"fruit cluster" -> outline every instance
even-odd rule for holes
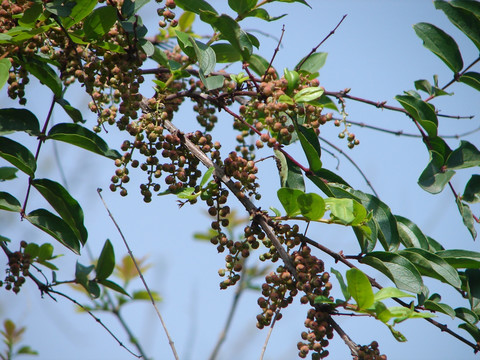
[[[8,267],[6,270],[6,276],[3,282],[0,280],[0,286],[5,285],[5,290],[12,290],[16,295],[20,290],[21,286],[25,283],[25,276],[28,276],[29,272],[29,268],[31,264],[32,260],[30,254],[26,253],[23,251],[27,244],[25,241],[21,241],[21,250],[13,252],[8,255]]]
[[[378,347],[378,343],[377,341],[373,341],[370,345],[366,346],[368,345],[361,346],[358,352],[358,356],[354,356],[353,360],[386,360],[388,356],[384,355],[381,355]]]

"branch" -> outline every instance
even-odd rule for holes
[[[263,346],[259,360],[263,360],[266,350],[267,346],[275,325],[279,314],[280,314],[281,308],[277,308],[276,312],[271,325],[268,333]]]
[[[280,47],[285,31],[285,25],[282,26],[281,34],[280,38],[277,44],[277,46],[274,50],[273,56],[272,57],[263,76],[265,78],[268,74],[269,69],[270,69],[275,58],[280,49]]]
[[[133,262],[137,271],[146,290],[153,306],[161,323],[168,340],[170,346],[176,360],[180,360],[179,359],[174,343],[170,336],[167,328],[162,316],[161,315],[156,304],[152,294],[145,280],[138,264],[118,224],[109,209],[101,194],[102,189],[97,189],[97,192],[105,207],[107,211],[109,216],[112,220],[120,235],[126,247],[127,251]]]
[[[332,326],[334,329],[344,341],[345,343],[349,348],[351,352],[352,357],[358,357],[359,353],[359,348],[357,344],[350,339],[350,338],[343,330],[333,319],[334,318],[330,317],[329,316],[328,321]]]

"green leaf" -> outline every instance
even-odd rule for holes
[[[71,118],[75,123],[79,122],[83,123],[87,122],[83,119],[82,113],[77,109],[70,105],[70,103],[66,100],[62,98],[60,99],[55,99],[56,102],[61,105],[64,110]]]
[[[72,10],[69,16],[62,19],[63,26],[67,29],[81,21],[92,12],[96,5],[98,1],[96,0],[82,0],[80,1],[76,1],[75,5]]]
[[[305,217],[310,220],[316,220],[321,219],[325,212],[325,203],[322,197],[314,193],[309,193],[307,194],[302,194],[297,197],[297,201],[301,214]]]
[[[479,319],[478,315],[469,309],[462,307],[460,307],[455,309],[455,316],[460,319],[461,319],[466,322],[471,324],[474,325],[478,323]]]
[[[88,276],[95,267],[94,265],[86,266],[85,266],[81,264],[77,261],[76,263],[75,278],[78,283],[82,285],[86,286],[88,280]]]
[[[301,169],[281,152],[278,150],[274,150],[277,162],[277,166],[279,173],[280,177],[281,187],[297,189],[303,192],[305,191],[305,185],[303,175]]]
[[[422,100],[409,95],[398,95],[394,97],[410,115],[425,129],[429,136],[433,138],[437,136],[438,120],[434,108],[431,104],[427,103]]]
[[[45,7],[47,11],[51,12],[51,13],[60,17],[66,17],[70,15],[72,10],[75,5],[75,1],[67,0],[53,0],[53,1],[45,4]]]
[[[43,84],[49,87],[57,98],[62,98],[62,83],[60,79],[56,73],[43,59],[38,56],[33,57],[29,57],[27,62],[22,62],[26,70],[33,75]]]
[[[360,203],[353,199],[349,199],[345,198],[342,199],[338,198],[328,198],[324,200],[328,210],[330,210],[332,217],[337,220],[346,225],[351,225],[353,226],[358,225],[363,222],[367,214],[366,210]]]
[[[342,274],[337,270],[333,268],[331,268],[331,272],[335,275],[340,285],[341,290],[345,299],[345,301],[347,301],[351,298],[351,294],[349,293],[348,288],[344,281]]]
[[[424,46],[431,51],[441,59],[454,73],[458,73],[463,67],[463,61],[458,46],[453,38],[442,30],[429,23],[418,23],[413,26],[416,33],[423,41]]]
[[[438,1],[434,1],[436,9],[441,9],[447,16],[452,23],[466,35],[467,35],[470,39],[480,51],[480,20],[473,14],[469,11],[453,6],[449,3],[444,1]]]
[[[202,71],[205,76],[210,74],[213,71],[216,64],[216,56],[214,50],[208,46],[196,40],[190,35],[189,40],[193,47],[199,64],[200,71]]]
[[[419,228],[419,227],[408,219],[401,216],[395,215],[395,218],[397,222],[397,227],[399,232],[400,240],[404,246],[408,248],[412,247],[416,248],[420,248],[428,250],[429,246],[427,238]]]
[[[297,92],[294,97],[294,101],[298,103],[303,103],[312,101],[317,99],[322,96],[324,92],[324,88],[322,87],[307,87]]]
[[[151,300],[149,295],[147,291],[145,290],[140,290],[138,291],[137,291],[132,294],[132,298],[135,300],[146,300],[150,301]],[[155,302],[161,301],[162,299],[158,293],[154,291],[151,291],[152,296]]]
[[[5,85],[8,79],[9,75],[9,71],[12,65],[10,60],[6,58],[2,58],[4,59],[0,59],[0,90]]]
[[[443,313],[450,316],[453,320],[455,317],[455,311],[448,305],[444,303],[440,303],[428,300],[427,299],[424,303],[424,307],[429,310],[430,310]]]
[[[459,249],[452,249],[450,250],[441,250],[436,252],[436,255],[440,256],[445,260],[453,267],[457,269],[462,268],[466,268],[475,269],[480,268],[480,253],[472,251]]]
[[[464,83],[472,87],[478,91],[480,91],[480,73],[474,72],[467,72],[462,75],[459,79],[459,81]]]
[[[38,119],[33,113],[26,109],[5,108],[0,110],[0,135],[8,134],[17,131],[23,131],[29,134],[38,136],[40,134],[39,123]]]
[[[216,43],[210,46],[214,50],[216,57],[216,61],[219,63],[230,63],[234,62],[239,61],[242,59],[240,53],[229,43]]]
[[[37,256],[39,261],[43,261],[53,259],[53,252],[54,248],[52,244],[48,243],[43,243],[39,248]]]
[[[408,248],[397,252],[402,256],[408,259],[419,271],[422,275],[431,277],[447,283],[456,288],[461,288],[461,280],[456,270],[441,257],[426,250],[417,248]]]
[[[16,354],[21,354],[34,355],[38,355],[38,352],[32,349],[30,346],[26,345],[21,347],[17,350]]]
[[[480,340],[480,329],[477,327],[471,324],[467,323],[463,323],[459,325],[458,326],[458,327],[465,330],[473,337],[476,342],[479,342]]]
[[[328,53],[322,52],[317,52],[319,53],[314,53],[309,56],[303,63],[299,68],[299,66],[305,58],[304,58],[296,65],[295,69],[305,71],[310,73],[313,74],[319,71],[324,65],[326,61]]]
[[[195,13],[188,11],[184,11],[180,16],[178,20],[178,27],[180,31],[186,32],[190,32],[192,29],[192,25],[195,19]]]
[[[268,68],[269,64],[269,62],[264,58],[256,54],[252,54],[249,59],[248,62],[250,67],[257,75],[262,76],[264,75]]]
[[[209,180],[215,170],[215,168],[216,167],[212,166],[205,172],[202,178],[199,186],[201,187],[199,188],[203,188],[203,187]]]
[[[368,265],[376,269],[384,274],[392,280],[399,289],[408,291],[419,294],[422,290],[423,282],[420,274],[413,264],[401,255],[389,252],[380,252],[378,251],[369,253],[362,258],[360,262]]]
[[[274,1],[290,3],[298,2],[303,4],[311,8],[311,6],[304,0],[272,0]]]
[[[332,99],[324,94],[323,95],[315,101],[323,108],[330,109],[338,112],[339,111],[337,106]]]
[[[17,168],[28,175],[33,176],[35,172],[36,168],[36,162],[34,157],[29,150],[22,145],[8,138],[0,136],[0,156],[9,162]]]
[[[98,259],[95,269],[96,275],[96,279],[100,281],[107,279],[112,273],[115,267],[115,258],[113,246],[108,238],[104,245],[101,253]]]
[[[22,208],[20,202],[13,196],[6,192],[0,192],[0,209],[3,210],[14,212],[20,212]]]
[[[211,76],[204,78],[203,79],[204,84],[208,91],[213,90],[220,88],[224,85],[224,80],[225,80],[224,76],[220,75],[214,75],[216,76]]]
[[[29,243],[25,249],[25,253],[29,254],[32,258],[36,258],[38,255],[40,247],[38,244],[34,243]]]
[[[17,168],[9,167],[0,167],[0,182],[6,181],[7,180],[11,180],[15,178],[17,178],[16,173],[18,170]]]
[[[463,222],[469,231],[471,235],[474,240],[476,239],[477,233],[475,229],[475,220],[473,216],[473,214],[468,204],[467,204],[463,202],[458,198],[456,200],[457,206],[462,217]]]
[[[447,168],[453,170],[467,168],[476,166],[480,166],[480,152],[474,145],[469,142],[462,140],[460,146],[451,153],[447,160],[446,164]]]
[[[127,18],[128,18],[136,14],[140,9],[141,8],[151,0],[124,0],[123,3],[121,10],[123,16]]]
[[[440,137],[436,137],[434,138],[429,138],[429,145],[430,143],[429,150],[430,150],[437,153],[439,155],[446,161],[452,152],[452,151],[448,145],[445,141],[445,140]]]
[[[322,163],[320,159],[321,155],[321,151],[319,142],[317,136],[315,132],[312,128],[307,128],[302,125],[297,125],[296,121],[294,121],[296,132],[308,161],[310,169],[314,172],[319,171],[322,167]]]
[[[97,40],[103,37],[112,27],[116,23],[117,19],[117,9],[113,6],[103,6],[98,8],[97,8],[86,18],[84,22],[83,29],[85,32],[85,38],[92,40]]]
[[[480,269],[468,269],[464,272],[467,278],[467,291],[469,302],[470,302],[471,310],[478,314],[480,313]]]
[[[127,296],[130,297],[126,290],[116,283],[112,281],[105,279],[101,279],[103,280],[98,280],[98,283],[117,292]]]
[[[476,16],[480,18],[480,5],[477,1],[467,0],[454,0],[450,1],[450,4],[456,7],[464,9],[469,11],[476,15]]]
[[[298,72],[294,71],[291,71],[286,68],[284,70],[284,76],[287,81],[287,94],[290,95],[294,92],[292,91],[297,88],[299,83],[299,76]]]
[[[26,217],[27,220],[35,226],[47,233],[72,251],[77,254],[80,254],[80,244],[75,234],[69,225],[61,218],[44,209],[38,209],[29,213]]]
[[[471,177],[467,183],[462,197],[463,200],[471,203],[475,203],[480,201],[480,175],[475,174],[471,176]]]
[[[223,38],[229,41],[232,46],[241,54],[243,60],[248,60],[252,54],[253,49],[251,40],[234,19],[225,14],[219,15],[213,12],[201,12],[200,15],[201,20],[209,24],[220,32]]]
[[[384,287],[374,294],[374,300],[375,302],[384,300],[390,298],[416,297],[415,296],[404,292],[396,288],[392,287]]]
[[[193,60],[196,58],[196,53],[192,43],[190,41],[190,35],[186,33],[176,30],[175,33],[177,40],[178,44],[183,52]]]
[[[34,179],[32,184],[71,228],[82,245],[85,245],[88,235],[87,231],[84,225],[84,216],[83,211],[79,204],[62,185],[54,181],[47,179]]]
[[[257,0],[228,0],[228,4],[232,10],[238,13],[238,15],[242,15],[248,12],[254,8],[257,3]]]
[[[425,80],[418,80],[414,82],[415,86],[416,89],[424,91],[430,95],[434,96],[449,95],[453,95],[453,93],[448,93],[441,89],[435,86],[431,85],[429,81]]]
[[[297,199],[299,196],[304,194],[304,192],[296,189],[288,188],[281,188],[277,191],[277,195],[288,216],[292,217],[300,214],[301,213],[299,205]]]
[[[42,14],[43,10],[43,6],[39,3],[35,3],[30,7],[25,10],[21,19],[18,19],[18,23],[20,26],[31,27],[31,28],[35,27],[35,25],[37,21]]]
[[[203,0],[175,0],[175,4],[182,9],[188,11],[201,15],[200,14],[205,11],[216,13],[218,13],[216,11],[210,4]]]
[[[102,138],[88,129],[77,124],[61,123],[54,126],[49,132],[47,138],[50,139],[66,142],[112,159],[116,159],[122,156],[115,150],[110,149]]]
[[[429,163],[420,176],[418,180],[418,184],[426,191],[430,193],[435,194],[440,193],[448,183],[455,173],[455,171],[451,170],[446,170],[444,167],[444,162],[443,157],[436,152],[432,151],[429,151],[430,157]]]
[[[350,294],[353,298],[360,309],[366,309],[373,305],[374,301],[374,296],[371,284],[367,277],[363,272],[355,268],[351,268],[346,273],[346,277],[348,286],[348,290]]]
[[[279,16],[271,17],[267,11],[265,9],[261,8],[257,8],[252,10],[245,15],[245,17],[256,17],[269,22],[275,21],[280,19],[287,15],[288,14],[283,14]]]

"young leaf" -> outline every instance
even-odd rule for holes
[[[390,298],[416,297],[415,296],[404,292],[396,288],[392,287],[384,287],[374,294],[374,300],[375,302],[384,300]]]
[[[453,38],[440,29],[433,25],[428,23],[418,23],[413,26],[416,33],[423,41],[424,46],[431,51],[441,59],[454,73],[458,73],[463,67],[463,61],[458,46]]]
[[[121,155],[115,150],[110,149],[102,138],[88,129],[77,124],[61,123],[54,126],[49,132],[47,138],[66,142],[112,159],[118,159]]]
[[[325,64],[328,53],[322,52],[317,52],[319,53],[314,53],[309,56],[303,63],[299,68],[299,64],[300,65],[304,59],[304,58],[296,65],[295,69],[299,71],[305,71],[310,73],[313,74],[319,71],[324,65]]]
[[[0,167],[0,182],[6,181],[7,180],[11,180],[15,178],[17,178],[16,173],[18,170],[17,168],[9,167]]]
[[[434,151],[429,151],[430,157],[430,162],[419,177],[418,182],[419,186],[423,188],[427,192],[434,194],[440,193],[448,183],[455,173],[455,171],[451,170],[447,170],[443,169],[444,163],[443,157]]]
[[[459,79],[459,81],[464,83],[472,87],[478,91],[480,91],[480,73],[474,72],[467,72],[462,75]]]
[[[33,155],[27,148],[20,144],[8,138],[0,136],[0,156],[9,162],[17,168],[28,175],[33,176],[35,172],[36,168],[36,163],[35,159]]]
[[[427,250],[429,249],[428,239],[418,227],[417,225],[412,222],[408,219],[401,216],[395,215],[395,218],[397,222],[397,227],[399,232],[400,240],[404,246],[408,248],[412,247],[417,248],[421,248]]]
[[[82,245],[85,245],[88,235],[87,231],[84,225],[84,215],[82,209],[78,203],[68,192],[63,186],[56,182],[48,179],[34,179],[32,184],[50,204],[62,218],[71,228]]]
[[[277,195],[288,216],[292,217],[300,214],[300,208],[297,199],[300,195],[304,194],[304,192],[296,189],[288,188],[281,188],[277,191]]]
[[[302,194],[297,197],[297,201],[301,214],[305,217],[310,220],[316,220],[321,219],[325,212],[325,203],[322,197],[314,193],[309,193],[307,194]]]
[[[328,198],[324,200],[328,210],[330,210],[332,217],[337,220],[346,225],[359,225],[365,218],[367,214],[366,209],[359,203],[355,199],[350,199]]]
[[[323,87],[307,87],[297,92],[294,97],[294,101],[298,103],[304,103],[312,101],[317,99],[323,95],[324,91],[325,91]]]
[[[178,20],[178,27],[180,31],[187,32],[191,32],[193,21],[194,23],[195,17],[195,13],[188,11],[184,11],[180,16]]]
[[[202,178],[200,183],[200,187],[203,188],[203,187],[209,180],[215,170],[215,168],[216,167],[212,166],[205,172]]]
[[[85,38],[91,40],[98,40],[110,30],[117,20],[117,11],[115,7],[111,6],[103,6],[96,9],[86,18],[84,22],[83,29],[85,32]]]
[[[104,245],[101,253],[98,259],[95,269],[96,275],[96,279],[100,281],[107,279],[112,273],[115,267],[115,258],[113,246],[108,238]]]
[[[0,192],[0,209],[3,210],[15,212],[20,212],[21,210],[21,205],[19,201],[13,196],[6,192]]]
[[[397,254],[389,252],[380,252],[378,251],[369,253],[362,258],[360,262],[368,265],[383,273],[393,281],[399,289],[408,291],[419,294],[422,290],[423,282],[420,274],[413,264],[405,258]]]
[[[355,301],[360,309],[366,309],[373,305],[374,301],[374,296],[371,284],[367,277],[363,272],[355,268],[347,270],[346,275],[348,287],[348,291]]]
[[[475,203],[480,201],[480,175],[474,174],[467,183],[463,194],[463,200],[471,203]]]
[[[394,97],[410,115],[425,129],[429,136],[433,138],[437,136],[438,119],[437,118],[434,107],[430,104],[425,102],[422,100],[412,96],[408,95],[398,95]]]
[[[331,272],[335,275],[340,285],[341,290],[345,299],[345,301],[347,301],[351,298],[351,294],[349,293],[348,288],[344,281],[342,274],[337,270],[333,268],[331,268]]]
[[[473,216],[473,214],[469,206],[468,205],[457,198],[456,201],[459,211],[462,217],[463,222],[469,231],[471,235],[474,240],[476,239],[477,233],[475,229],[475,220]]]
[[[126,292],[126,290],[119,285],[112,281],[105,279],[101,279],[103,280],[99,280],[98,283],[104,286],[113,290],[129,297],[131,296]]]
[[[451,153],[448,158],[446,162],[447,168],[453,170],[467,168],[476,166],[480,166],[480,152],[474,145],[469,142],[462,140],[460,146]]]
[[[47,233],[72,251],[77,254],[80,254],[80,244],[75,234],[69,225],[64,220],[44,209],[38,209],[29,213],[26,217],[27,220],[35,226]]]

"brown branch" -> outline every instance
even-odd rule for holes
[[[285,31],[285,25],[282,26],[281,34],[280,38],[277,44],[277,46],[274,50],[274,51],[273,55],[271,59],[263,76],[264,79],[268,74],[268,72],[271,67],[276,56],[280,49],[280,47]]]
[[[350,338],[344,331],[334,320],[331,316],[328,318],[328,322],[332,325],[333,328],[339,335],[348,347],[350,349],[352,357],[358,357],[359,353],[359,346],[353,341]]]
[[[328,38],[334,34],[337,29],[341,24],[344,20],[346,18],[347,14],[345,14],[336,26],[317,46],[313,48],[310,52],[295,68],[295,70],[299,70],[306,60],[317,51],[317,50]]]

